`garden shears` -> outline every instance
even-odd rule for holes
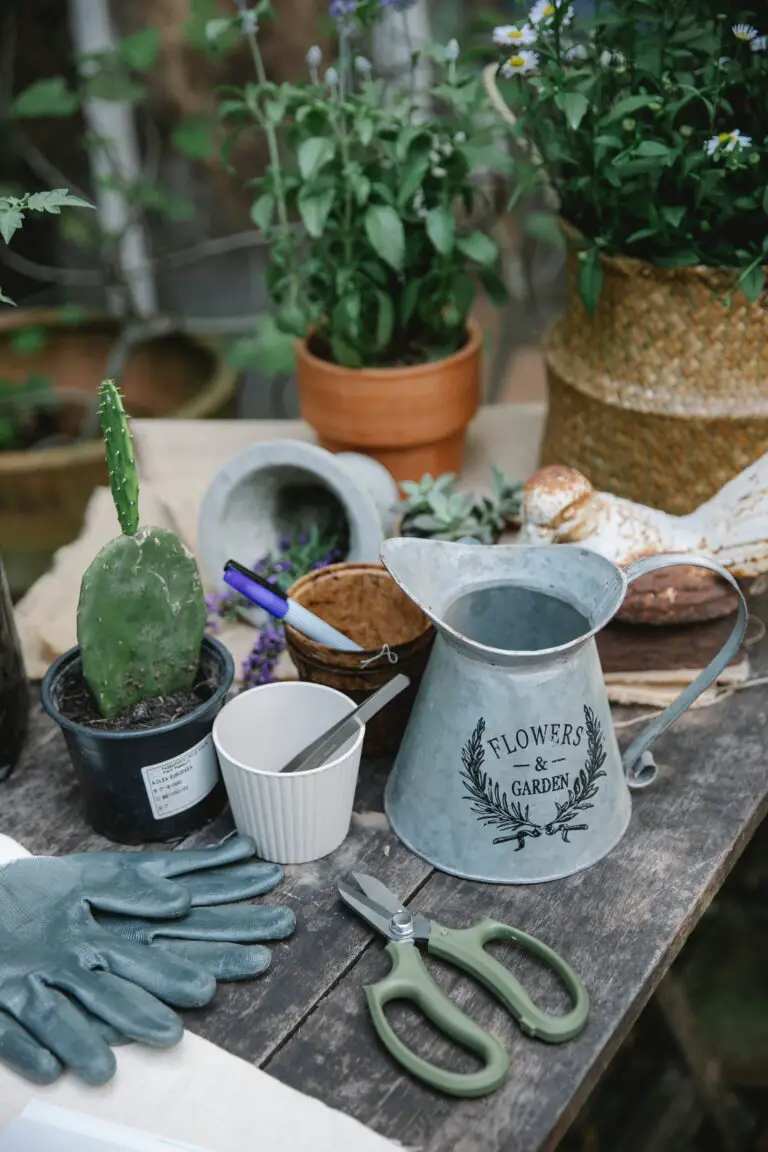
[[[393,965],[384,980],[364,988],[375,1030],[388,1051],[407,1071],[438,1090],[457,1097],[480,1097],[497,1089],[505,1080],[509,1065],[508,1053],[497,1037],[486,1031],[452,1003],[429,974],[417,946],[425,943],[429,954],[466,972],[485,986],[508,1011],[527,1035],[551,1043],[561,1043],[576,1037],[586,1025],[589,1012],[589,997],[581,980],[566,961],[544,943],[518,929],[488,918],[467,929],[449,929],[405,908],[399,898],[373,876],[353,872],[353,883],[340,882],[338,889],[343,901],[390,941],[385,949]],[[397,1000],[412,1002],[447,1037],[475,1053],[484,1062],[480,1071],[461,1074],[435,1065],[412,1052],[393,1030],[385,1015],[386,1005]],[[511,941],[539,958],[559,976],[574,1002],[570,1012],[556,1016],[538,1009],[514,974],[484,950],[491,941]]]

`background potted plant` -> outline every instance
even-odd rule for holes
[[[456,490],[456,476],[449,472],[435,478],[428,474],[424,475],[418,483],[405,481],[401,486],[404,498],[400,506],[401,516],[399,531],[401,535],[452,541],[473,540],[483,544],[495,544],[506,526],[518,526],[522,503],[523,485],[508,478],[501,469],[493,468],[491,492],[481,494]]]
[[[207,249],[151,254],[150,224],[180,225],[196,213],[195,203],[167,189],[158,178],[158,130],[143,116],[145,151],[128,163],[124,141],[108,134],[145,110],[150,71],[158,58],[160,35],[157,28],[145,28],[117,39],[103,52],[74,53],[75,77],[43,76],[16,93],[2,122],[10,143],[38,174],[58,177],[69,189],[9,199],[0,211],[0,229],[7,244],[6,228],[24,203],[55,212],[66,203],[84,203],[82,196],[72,196],[83,177],[64,174],[34,145],[34,129],[53,121],[75,135],[98,211],[62,215],[58,243],[67,253],[67,266],[40,265],[10,250],[1,251],[2,261],[20,274],[58,286],[60,307],[20,307],[0,314],[0,543],[13,593],[18,597],[48,567],[52,554],[80,532],[86,503],[94,487],[107,481],[98,434],[98,388],[104,376],[120,376],[129,413],[135,417],[205,418],[233,414],[238,372],[227,362],[219,339],[222,329],[244,327],[212,320],[165,315],[146,292],[151,276],[202,258]],[[181,156],[199,156],[204,146],[215,147],[211,126],[180,122],[171,138]]]
[[[53,662],[42,683],[42,705],[62,728],[85,801],[87,818],[96,831],[117,842],[132,844],[181,838],[200,827],[220,811],[226,799],[211,738],[213,722],[233,681],[234,667],[230,653],[212,637],[204,636],[208,611],[196,562],[177,536],[164,528],[138,526],[138,481],[129,426],[116,385],[108,379],[101,386],[101,418],[113,497],[123,534],[104,547],[83,575],[77,615],[78,645]]]
[[[252,49],[257,82],[226,93],[220,112],[234,139],[251,130],[266,133],[271,158],[263,179],[257,180],[252,218],[271,243],[268,287],[273,309],[253,343],[254,353],[277,369],[291,369],[296,352],[301,412],[318,433],[321,445],[332,450],[358,449],[376,457],[400,480],[461,468],[467,426],[480,400],[481,334],[470,316],[478,279],[496,302],[504,298],[497,246],[482,227],[463,226],[461,213],[470,218],[484,197],[472,175],[480,165],[504,164],[505,156],[493,143],[494,124],[480,123],[484,102],[481,75],[460,63],[457,41],[414,55],[414,68],[426,59],[434,70],[434,84],[428,93],[416,84],[390,90],[360,51],[363,35],[381,13],[381,0],[332,3],[341,50],[335,63],[324,62],[319,48],[309,49],[307,81],[275,85],[267,82],[259,46],[259,21],[272,17],[268,0],[263,0],[236,18]]]
[[[568,247],[568,304],[546,336],[550,406],[541,462],[569,464],[586,474],[596,487],[675,513],[690,512],[768,448],[768,400],[765,353],[768,342],[765,267],[768,262],[768,104],[768,19],[764,8],[724,6],[712,0],[691,5],[684,0],[604,0],[591,20],[579,20],[567,0],[540,0],[515,23],[498,27],[494,35],[503,59],[487,73],[491,97],[529,147],[532,165],[517,164],[521,189],[547,181],[556,194]]]

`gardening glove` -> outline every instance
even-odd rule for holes
[[[285,937],[294,929],[294,914],[286,908],[225,907],[227,901],[246,899],[272,889],[282,876],[280,867],[253,861],[254,845],[247,837],[233,837],[214,849],[171,852],[95,852],[56,858],[26,857],[0,866],[0,1059],[27,1078],[43,1084],[54,1080],[67,1065],[89,1083],[103,1084],[115,1073],[115,1058],[109,1046],[110,1033],[162,1047],[177,1043],[183,1032],[182,1020],[167,1005],[183,1008],[203,1006],[214,996],[216,979],[239,979],[262,972],[270,959],[263,948],[250,946],[252,941]],[[179,918],[187,916],[186,932]]]

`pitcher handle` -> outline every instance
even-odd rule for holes
[[[657,774],[657,767],[649,750],[652,743],[680,717],[702,693],[714,683],[740,649],[745,635],[748,621],[748,608],[740,587],[732,575],[715,561],[703,556],[683,554],[661,554],[642,558],[623,568],[629,584],[644,575],[665,567],[692,566],[707,569],[722,577],[737,593],[739,600],[738,612],[732,632],[720,652],[660,715],[650,721],[643,731],[629,746],[623,755],[622,761],[628,785],[632,789],[644,788],[653,783]]]

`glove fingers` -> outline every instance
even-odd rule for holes
[[[116,1062],[114,1054],[98,1033],[61,992],[33,978],[25,981],[24,996],[14,1005],[14,1014],[19,1022],[42,1044],[85,1081],[93,1085],[105,1084],[115,1074]]]
[[[104,891],[99,891],[97,896],[89,896],[89,903],[95,908],[108,912],[139,917],[158,918],[182,916],[189,910],[190,896],[182,886],[140,866],[119,871]]]
[[[290,908],[250,905],[228,905],[214,908],[193,908],[184,918],[161,923],[152,921],[118,917],[100,917],[99,922],[110,932],[143,945],[164,939],[175,939],[248,943],[266,940],[282,939],[290,935],[295,927],[295,915]]]
[[[178,879],[190,896],[193,907],[218,905],[254,898],[272,890],[283,878],[284,872],[280,865],[253,861],[244,864],[234,865],[214,871],[193,873]]]
[[[168,1019],[168,1004],[181,1008],[197,1008],[208,1004],[215,994],[216,982],[211,973],[171,953],[159,952],[141,943],[115,940],[113,944],[101,945],[99,950],[112,974],[127,983],[127,988],[137,988],[137,998],[131,993],[131,1004],[143,998],[150,1002],[157,998],[155,1005],[159,1007],[158,1019]],[[152,1009],[151,1002],[146,1008]]]
[[[174,851],[163,851],[142,853],[141,867],[148,867],[158,874],[167,877],[174,877],[212,868],[217,868],[243,861],[255,856],[255,844],[249,836],[232,835],[217,845],[208,848],[198,849],[181,849]]]
[[[271,951],[261,945],[247,945],[232,943],[171,940],[162,940],[151,947],[171,952],[199,966],[212,974],[218,982],[228,982],[237,981],[259,976],[269,968],[271,961]]]
[[[44,1047],[25,1029],[11,1017],[0,1011],[0,1061],[16,1073],[37,1085],[46,1085],[55,1081],[63,1071],[63,1065],[48,1049]]]
[[[65,988],[89,1012],[97,1016],[127,1037],[154,1047],[163,1048],[172,1046],[180,1040],[183,1033],[183,1025],[178,1015],[156,995],[110,971],[81,971],[67,976]],[[112,957],[105,957],[112,968]],[[155,982],[159,982],[159,976],[155,972]]]

